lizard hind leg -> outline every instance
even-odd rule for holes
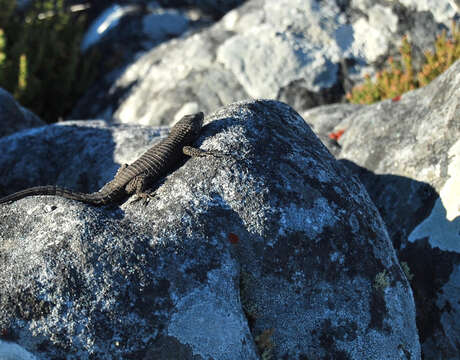
[[[135,177],[126,185],[125,189],[128,194],[135,195],[135,198],[129,203],[133,203],[143,199],[145,204],[147,204],[149,200],[155,197],[155,192],[149,189],[152,184],[151,177],[143,174],[142,174]]]

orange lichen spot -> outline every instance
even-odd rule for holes
[[[338,141],[341,137],[344,134],[345,130],[337,130],[337,131],[329,133],[328,136],[333,140]]]
[[[239,237],[234,233],[229,233],[228,235],[228,239],[231,244],[237,244],[239,241]]]

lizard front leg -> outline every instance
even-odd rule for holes
[[[204,150],[197,148],[189,146],[184,146],[183,149],[183,153],[188,156],[193,157],[202,157],[209,156],[222,157],[225,156],[221,153],[217,151],[209,150]]]
[[[117,171],[117,174],[116,172],[115,177],[121,173],[121,171],[125,170],[129,165],[127,164],[122,164]]]

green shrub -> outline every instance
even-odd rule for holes
[[[460,58],[460,29],[453,23],[452,30],[452,37],[448,40],[445,30],[437,39],[435,46],[435,52],[433,53],[429,51],[425,52],[426,62],[421,71],[417,76],[420,85],[424,86],[430,82],[436,77],[449,68],[456,60]]]
[[[454,22],[452,29],[452,37],[448,40],[445,31],[436,39],[434,53],[429,51],[425,52],[425,61],[420,72],[414,73],[412,62],[411,46],[406,36],[402,40],[402,44],[400,48],[401,57],[401,61],[396,61],[391,57],[388,59],[389,67],[377,73],[375,80],[373,80],[367,75],[363,84],[357,85],[346,96],[349,102],[360,104],[369,104],[389,98],[396,99],[402,94],[410,90],[426,85],[443,72],[458,59],[460,58],[460,31]]]
[[[95,78],[97,71],[94,65],[98,54],[93,53],[81,56],[79,47],[86,27],[86,20],[84,16],[72,14],[65,7],[64,0],[36,0],[25,14],[15,11],[16,0],[0,0],[0,86],[11,92],[20,103],[34,112],[48,122],[54,122],[68,113],[76,101]]]

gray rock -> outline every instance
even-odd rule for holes
[[[67,359],[123,357],[168,359],[175,353],[182,359],[233,359],[284,358],[419,359],[420,353],[412,292],[398,262],[383,222],[360,182],[348,175],[315,136],[303,119],[287,105],[273,101],[256,101],[231,105],[210,115],[198,144],[202,149],[220,151],[224,156],[191,159],[156,186],[156,197],[146,205],[125,203],[118,208],[98,208],[56,197],[29,197],[0,208],[0,327],[10,334],[10,340],[41,359],[63,356]],[[100,148],[96,158],[106,155],[108,145],[118,163],[129,159],[120,155],[120,142],[130,136],[138,140],[157,133],[151,130],[126,126],[107,127],[99,123],[75,123],[69,126],[55,126],[39,134],[27,134],[2,141],[16,141],[16,153],[22,154],[24,144],[33,144],[32,137],[44,139],[57,152],[76,142],[74,136],[83,131],[80,148]],[[81,163],[81,154],[62,166],[81,169],[67,178],[89,170],[106,175],[110,160]],[[14,157],[14,151],[0,158],[4,163]],[[42,170],[50,168],[43,155]]]
[[[29,128],[45,125],[44,121],[27,109],[23,107],[18,103],[16,101],[13,96],[2,88],[0,88],[0,137],[9,135],[18,131]]]
[[[353,44],[354,50],[358,55],[369,62],[375,62],[380,56],[388,54],[388,53],[395,35],[398,29],[398,17],[392,10],[390,7],[386,7],[379,4],[376,4],[366,10],[369,17],[360,17],[353,25],[353,35],[355,36],[355,40]],[[374,41],[368,41],[371,37]]]
[[[340,147],[337,142],[332,140],[329,135],[332,133],[343,130],[339,125],[346,117],[355,112],[362,107],[362,105],[352,104],[333,104],[331,105],[324,105],[309,110],[303,113],[302,116],[308,124],[320,139],[328,148],[331,153],[336,157],[340,152]]]
[[[215,25],[184,34],[182,39],[170,41],[144,54],[122,71],[105,80],[86,95],[75,109],[72,118],[98,118],[113,119],[117,122],[147,125],[169,124],[183,112],[182,106],[200,109],[208,113],[219,107],[238,100],[266,97],[281,100],[302,111],[317,105],[340,101],[354,83],[362,81],[365,73],[374,74],[388,55],[397,55],[402,36],[407,33],[415,47],[414,54],[416,64],[420,64],[422,51],[432,45],[436,36],[446,25],[436,22],[432,12],[411,10],[398,3],[378,0],[343,2],[308,0],[252,0],[229,12]]]
[[[412,285],[417,306],[418,324],[424,354],[426,359],[458,359],[460,352],[460,290],[459,283],[460,257],[460,61],[457,61],[452,67],[426,87],[403,95],[399,102],[389,100],[369,106],[350,107],[345,105],[315,109],[303,114],[307,122],[322,123],[324,118],[330,118],[330,126],[314,125],[322,132],[346,130],[337,147],[330,147],[346,166],[359,176],[378,208],[387,226],[400,260],[407,263],[413,276]]]
[[[338,63],[344,51],[348,50],[346,42],[340,43],[335,32],[346,31],[346,19],[334,2],[328,2],[318,6],[315,1],[293,0],[270,0],[262,3],[259,11],[264,15],[264,21],[260,24],[255,23],[243,29],[239,26],[228,26],[230,20],[226,20],[228,30],[241,29],[240,33],[227,40],[218,50],[216,59],[233,72],[250,96],[255,98],[262,97],[276,98],[281,88],[288,86],[291,82],[303,80],[303,86],[312,92],[316,92],[323,88],[331,88],[337,81]],[[323,46],[326,42],[330,46]],[[235,12],[228,17],[234,16]]]
[[[20,346],[14,343],[0,340],[0,359],[5,360],[38,360],[35,356]]]

